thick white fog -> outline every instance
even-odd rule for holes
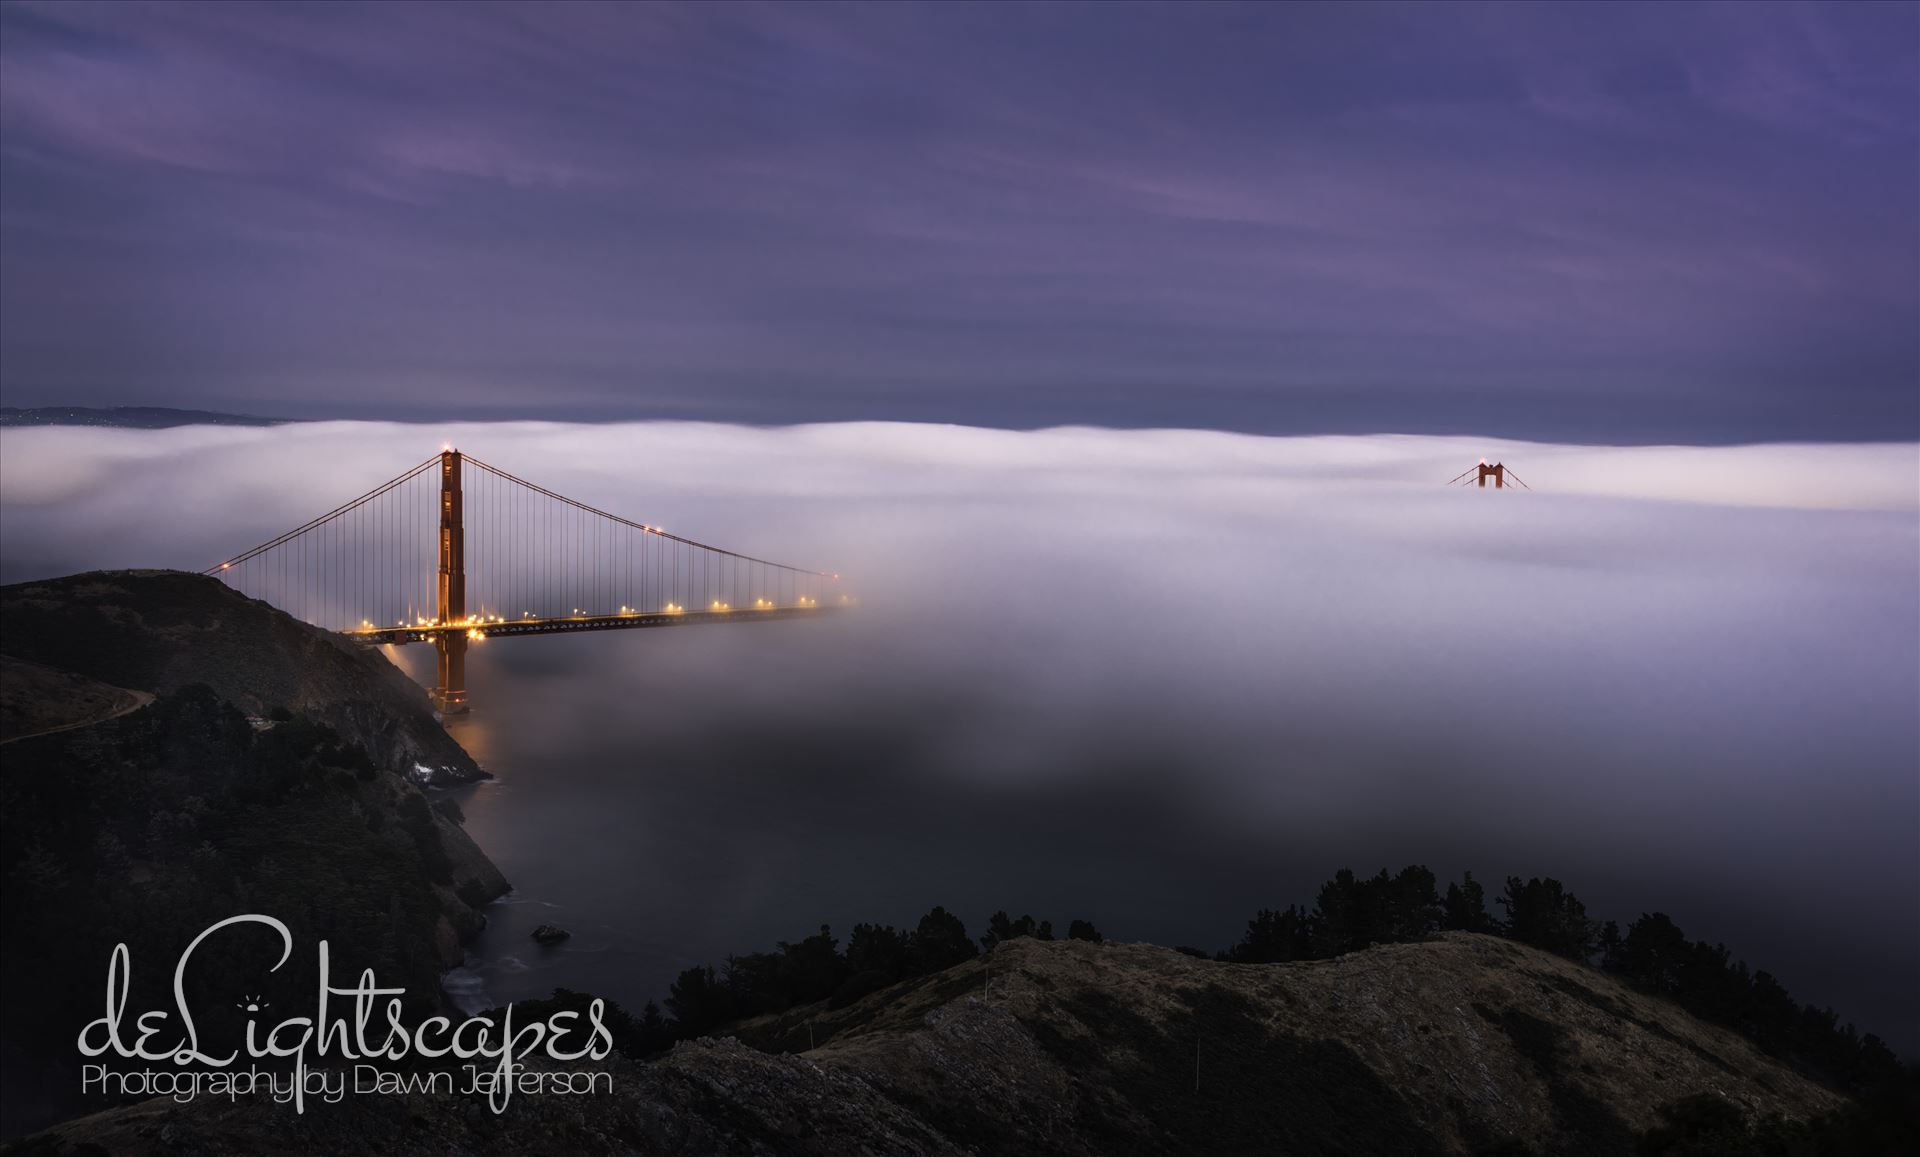
[[[1920,964],[1920,450],[1894,445],[1608,448],[1423,437],[1268,438],[1204,432],[1065,429],[1027,433],[881,423],[766,429],[691,424],[411,426],[330,422],[268,429],[8,430],[0,438],[0,578],[11,581],[93,567],[209,565],[354,496],[450,443],[557,491],[703,541],[845,574],[862,605],[835,621],[488,642],[473,653],[474,716],[462,736],[488,763],[522,770],[554,752],[604,770],[630,840],[584,831],[588,864],[599,875],[679,876],[717,893],[700,906],[642,891],[604,902],[610,925],[632,904],[652,923],[662,958],[647,968],[803,935],[825,918],[906,920],[933,904],[1031,909],[1058,920],[1088,914],[1114,935],[1223,946],[1255,907],[1300,902],[1332,870],[1427,862],[1443,874],[1558,874],[1603,918],[1658,908],[1907,1048],[1920,1041],[1908,980]],[[468,803],[481,843],[511,861],[542,812],[531,780],[504,773],[497,804]],[[1443,485],[1482,458],[1507,463],[1533,488],[1500,492]],[[516,881],[541,878],[561,905],[574,883],[527,860]]]

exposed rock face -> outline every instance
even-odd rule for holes
[[[1743,1040],[1562,959],[1489,937],[1456,934],[1426,943],[1377,948],[1330,961],[1280,965],[1220,965],[1151,946],[1009,940],[994,952],[991,993],[979,961],[888,988],[838,1011],[818,1005],[738,1027],[765,1049],[812,1049],[770,1055],[734,1040],[689,1042],[649,1065],[609,1062],[613,1090],[577,1096],[522,1095],[497,1119],[469,1096],[350,1097],[340,1106],[310,1106],[304,1120],[273,1104],[152,1102],[75,1121],[32,1139],[22,1153],[145,1152],[390,1154],[400,1152],[643,1154],[1344,1153],[1632,1153],[1634,1133],[1655,1123],[1655,1107],[1692,1093],[1713,1092],[1750,1109],[1806,1118],[1840,1104],[1840,1098],[1760,1055]]]
[[[483,897],[488,902],[507,893],[512,887],[500,870],[459,823],[435,810],[433,820],[440,843],[448,859],[455,894],[466,898]],[[438,955],[445,967],[454,967],[464,958],[464,949],[443,945]],[[462,944],[480,930],[478,923],[457,929]]]
[[[570,938],[570,932],[553,924],[542,924],[533,929],[531,935],[532,939],[543,945],[556,945]]]
[[[299,621],[210,577],[173,571],[94,572],[0,588],[0,645],[8,655],[123,688],[163,694],[192,683],[204,683],[249,714],[263,715],[278,705],[305,712],[366,749],[376,761],[424,786],[473,781],[486,775],[435,720],[424,691],[381,654]]]

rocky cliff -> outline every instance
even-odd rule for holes
[[[198,931],[235,914],[258,911],[286,921],[304,947],[282,974],[290,991],[312,991],[318,941],[406,989],[416,1016],[451,1011],[437,983],[484,921],[480,910],[509,885],[460,825],[458,810],[421,793],[421,763],[458,782],[484,775],[439,726],[420,691],[383,657],[309,627],[206,578],[169,572],[115,572],[0,588],[0,721],[7,729],[0,797],[0,1125],[7,1135],[101,1105],[79,1100],[74,1033],[97,1010],[106,964],[117,942],[132,949],[134,1000],[162,1000],[170,963]],[[206,990],[209,1023],[237,1020],[232,991],[259,974],[249,962],[221,957],[196,965],[192,983]]]

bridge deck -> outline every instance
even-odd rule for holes
[[[350,638],[369,645],[432,642],[441,637],[473,635],[485,638],[552,634],[582,631],[622,630],[706,624],[736,621],[762,621],[819,615],[842,609],[836,606],[806,605],[696,611],[627,612],[605,615],[583,615],[441,625],[427,625],[363,628],[341,632]]]

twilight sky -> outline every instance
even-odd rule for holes
[[[754,423],[884,417],[1022,427],[1070,422],[1284,431],[1467,432],[1576,441],[1905,440],[1920,436],[1920,5],[1227,6],[205,6],[3,3],[0,7],[0,387],[6,404],[166,404],[302,416],[619,418],[694,417]]]

